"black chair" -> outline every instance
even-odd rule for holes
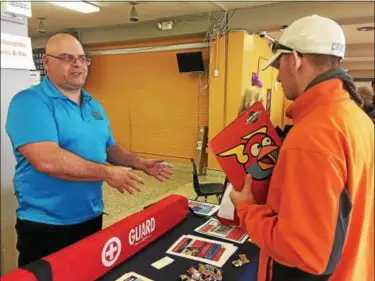
[[[207,202],[207,197],[210,196],[216,196],[219,203],[224,189],[224,184],[222,183],[201,183],[199,182],[199,178],[195,161],[192,157],[191,159],[190,159],[193,165],[193,183],[194,189],[197,195],[197,197],[193,200],[197,200],[199,197],[204,196],[205,198],[205,202]]]

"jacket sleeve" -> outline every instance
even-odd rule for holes
[[[345,180],[337,167],[337,161],[329,156],[321,153],[297,149],[287,149],[280,158],[272,179],[268,196],[273,196],[275,200],[280,200],[280,208],[278,213],[274,212],[268,205],[252,205],[246,202],[238,202],[236,206],[241,225],[245,227],[251,239],[256,244],[276,261],[290,267],[295,267],[312,274],[327,274],[333,272],[341,256],[342,247],[345,239],[351,205],[347,190],[344,185]]]

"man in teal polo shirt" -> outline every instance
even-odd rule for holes
[[[134,154],[115,142],[111,132],[109,120],[101,104],[82,88],[86,80],[91,60],[86,57],[82,46],[73,36],[66,34],[57,34],[49,39],[46,45],[46,53],[42,59],[47,75],[39,85],[22,91],[15,95],[10,104],[6,126],[6,130],[11,140],[17,162],[14,180],[15,193],[18,201],[16,230],[17,234],[17,248],[19,252],[19,266],[25,265],[39,258],[46,256],[102,229],[102,217],[103,209],[102,186],[103,181],[122,192],[133,194],[134,190],[139,191],[138,185],[143,183],[142,179],[131,172],[131,168],[140,170],[162,182],[171,175],[171,166],[159,160],[145,159]]]

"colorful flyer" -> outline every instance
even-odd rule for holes
[[[252,184],[252,190],[256,201],[260,204],[264,204],[267,198],[269,182],[275,165],[278,158],[281,141],[262,103],[258,102],[250,107],[212,139],[207,143],[229,180],[235,190],[241,191],[244,183],[246,173],[251,174],[253,179]]]
[[[193,200],[189,200],[189,206],[193,211],[195,213],[201,215],[207,216],[211,216],[219,210],[220,206],[220,205],[213,204],[205,202],[195,201]]]
[[[175,255],[178,256],[210,264],[218,267],[222,267],[225,263],[232,255],[238,248],[232,244],[219,241],[211,240],[191,235],[185,235],[181,237],[167,250],[167,254]]]
[[[196,232],[207,235],[216,237],[233,242],[243,244],[248,238],[248,236],[246,232],[242,227],[238,226],[223,225],[217,219],[213,218],[212,218],[207,221],[207,222],[195,229]]]

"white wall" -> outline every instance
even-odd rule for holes
[[[1,273],[2,275],[16,268],[18,253],[16,249],[15,216],[15,210],[17,205],[14,194],[13,183],[13,177],[16,163],[9,138],[6,134],[5,129],[5,125],[10,99],[18,92],[30,86],[30,79],[29,70],[1,69]],[[1,20],[1,33],[6,33],[24,36],[28,36],[27,23],[21,24]]]

